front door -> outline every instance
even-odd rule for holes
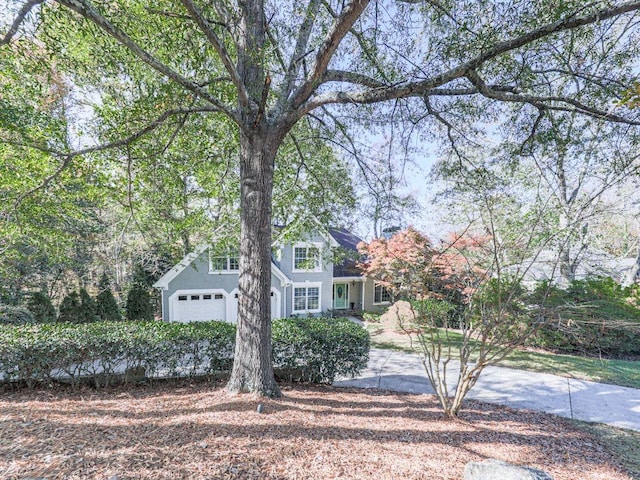
[[[346,309],[348,304],[348,283],[334,283],[333,298],[333,309]]]

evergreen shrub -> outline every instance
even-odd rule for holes
[[[336,377],[354,376],[367,366],[370,343],[368,332],[358,324],[344,318],[310,317],[312,318],[290,318],[277,320],[272,323],[272,339],[274,367],[284,379],[320,383],[332,383]]]
[[[85,288],[80,289],[80,312],[79,323],[90,323],[98,321],[97,308],[95,300],[91,297]]]
[[[107,275],[104,272],[98,285],[99,292],[96,298],[96,313],[100,320],[107,321],[119,321],[123,319],[117,302],[111,290],[111,284]]]
[[[32,312],[25,308],[19,306],[0,304],[0,325],[22,325],[35,323],[36,320]]]
[[[147,288],[144,286],[138,284],[134,284],[128,293],[126,301],[126,316],[129,321],[148,321],[153,320],[153,307],[151,303],[151,297]]]
[[[122,321],[79,324],[66,323],[6,326],[0,329],[0,380],[32,386],[50,384],[52,380],[62,379],[74,385],[82,380],[91,382],[98,387],[129,380],[126,371],[144,371],[147,378],[204,376],[229,371],[232,364],[235,345],[235,325],[219,321],[183,323]],[[290,379],[317,382],[331,382],[337,376],[355,375],[368,364],[369,334],[361,327],[345,319],[306,319],[281,319],[273,322],[273,337],[274,367],[280,371],[302,372]]]
[[[64,297],[59,307],[58,322],[67,323],[82,323],[82,318],[81,301],[80,296],[77,291],[73,291]]]
[[[36,322],[41,323],[48,323],[55,322],[57,318],[57,314],[55,309],[48,294],[42,291],[38,291],[33,293],[32,293],[28,300],[27,305],[28,310],[33,314]]]

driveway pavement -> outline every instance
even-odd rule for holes
[[[487,367],[467,397],[515,408],[522,408],[546,412],[564,417],[593,422],[599,422],[618,427],[640,431],[640,389],[636,389],[567,378],[549,374],[529,372],[500,367]],[[368,367],[358,378],[335,381],[334,385],[387,390],[414,393],[433,393],[418,355],[372,348]]]

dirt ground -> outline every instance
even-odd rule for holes
[[[535,412],[519,411],[469,400],[459,420],[444,420],[432,396],[296,385],[283,387],[284,399],[260,401],[251,396],[228,396],[220,383],[163,382],[152,385],[94,390],[0,391],[0,478],[7,479],[230,479],[461,479],[466,462],[492,458],[543,469],[557,480],[630,480],[598,439],[559,418]],[[263,402],[263,413],[257,413],[258,402]]]

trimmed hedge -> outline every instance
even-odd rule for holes
[[[24,384],[30,388],[55,381],[64,381],[75,385],[82,381],[89,381],[97,387],[147,378],[188,377],[212,375],[228,371],[232,364],[235,345],[235,325],[222,322],[171,323],[152,321],[148,322],[101,322],[86,324],[51,324],[8,326],[0,327],[0,378],[6,382]],[[302,372],[294,376],[296,380],[331,383],[336,376],[354,375],[367,365],[369,346],[368,332],[346,319],[314,319],[281,319],[273,322],[274,368],[289,372]]]
[[[353,377],[367,366],[369,353],[369,333],[359,325],[345,318],[313,318],[292,318],[276,320],[272,325],[272,343],[274,368],[280,370],[279,375],[290,381],[304,381],[318,383],[332,383],[336,377]]]

